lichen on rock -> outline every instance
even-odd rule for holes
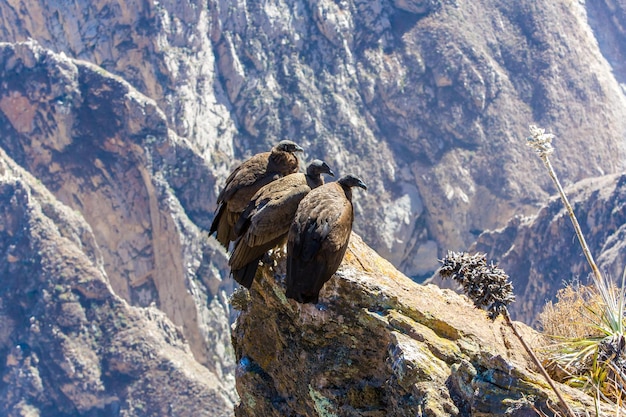
[[[321,291],[319,305],[300,304],[284,297],[284,262],[279,257],[273,265],[262,267],[249,293],[237,295],[237,306],[241,309],[232,337],[238,364],[236,384],[241,400],[235,411],[236,416],[324,415],[329,416],[411,416],[418,415],[441,416],[518,416],[535,415],[535,408],[550,414],[555,397],[533,368],[520,343],[500,318],[492,323],[484,312],[473,307],[466,297],[431,285],[421,286],[411,281],[366,245],[359,236],[353,233],[349,249],[339,270]],[[588,407],[593,402],[571,388],[562,387],[577,407]],[[537,340],[541,335],[518,323],[529,340]]]

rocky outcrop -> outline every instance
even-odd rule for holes
[[[123,80],[90,64],[72,60],[44,49],[32,42],[18,44],[0,44],[0,72],[3,82],[0,98],[0,145],[18,164],[29,172],[60,201],[76,212],[75,219],[84,219],[89,226],[88,241],[76,245],[99,269],[111,291],[131,304],[140,307],[154,306],[164,312],[174,325],[179,326],[198,363],[195,367],[207,367],[204,373],[234,401],[234,364],[229,341],[229,309],[226,295],[232,291],[232,282],[223,280],[217,266],[224,268],[226,261],[223,253],[188,216],[201,215],[208,219],[214,208],[206,195],[197,190],[215,181],[205,162],[190,144],[169,130],[166,118],[154,101],[140,94]],[[0,249],[10,252],[11,242]]]
[[[217,379],[215,372],[198,363],[184,337],[182,328],[174,325],[170,319],[153,305],[146,308],[133,307],[113,293],[96,236],[78,212],[62,204],[35,179],[18,166],[0,149],[0,275],[2,282],[0,293],[0,367],[2,400],[0,414],[7,416],[152,415],[173,415],[192,416],[203,415],[230,416],[235,399],[228,384]]]
[[[614,173],[624,168],[626,122],[624,93],[617,80],[624,80],[622,45],[626,44],[619,18],[625,2],[524,1],[507,4],[490,0],[467,2],[377,0],[268,2],[255,3],[214,0],[141,2],[78,1],[68,4],[32,0],[27,10],[16,0],[0,3],[0,38],[11,42],[35,39],[48,49],[91,62],[126,79],[161,108],[173,132],[191,142],[194,151],[208,162],[216,181],[208,183],[212,202],[234,160],[265,149],[278,138],[290,137],[305,147],[310,157],[324,158],[340,175],[350,171],[364,178],[373,192],[356,197],[357,212],[364,214],[357,231],[379,252],[411,277],[428,276],[436,267],[436,259],[449,250],[463,250],[484,230],[502,227],[515,214],[532,214],[551,192],[549,181],[537,175],[541,168],[521,144],[531,123],[549,127],[562,139],[571,152],[563,164],[563,179],[569,182],[596,175]],[[195,223],[205,227],[210,218],[189,215]],[[595,137],[593,148],[586,145],[584,137]]]
[[[228,109],[228,100],[219,84],[211,36],[211,10],[206,3],[169,1],[147,2],[134,0],[121,2],[101,1],[82,1],[66,4],[41,1],[29,3],[27,8],[18,1],[9,0],[0,4],[1,40],[11,42],[34,40],[46,48],[58,53],[62,52],[70,57],[90,62],[107,71],[121,76],[141,92],[156,101],[165,114],[170,127],[180,136],[193,139],[196,152],[208,159],[215,153],[233,154],[231,138],[236,130]],[[224,169],[226,160],[213,159],[215,172]]]
[[[233,304],[241,310],[233,332],[233,343],[238,361],[236,386],[242,401],[235,410],[235,416],[329,415],[334,416],[532,416],[539,410],[554,416],[554,395],[532,368],[518,340],[501,319],[491,322],[483,311],[475,309],[466,298],[431,285],[423,286],[414,283],[365,245],[354,233],[346,257],[338,272],[322,289],[319,305],[302,305],[284,297],[284,259],[278,259],[275,266],[262,268],[250,291],[242,290],[233,296]],[[587,408],[594,402],[574,389],[561,387],[574,409]],[[516,323],[527,341],[537,343],[539,336],[521,323]]]
[[[504,228],[482,234],[470,250],[486,253],[488,258],[497,262],[511,277],[519,301],[511,306],[511,313],[518,319],[530,324],[536,324],[537,317],[547,300],[554,300],[559,287],[552,284],[577,280],[587,282],[591,269],[584,256],[569,217],[560,198],[554,197],[533,216],[514,218]],[[618,280],[624,272],[626,255],[626,174],[618,174],[583,181],[567,189],[566,191],[586,240],[601,271],[614,280]]]

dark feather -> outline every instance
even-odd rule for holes
[[[282,141],[273,148],[271,152],[257,154],[240,164],[228,177],[224,187],[218,196],[216,213],[210,228],[210,234],[216,233],[218,241],[226,248],[236,237],[234,226],[253,195],[262,187],[283,176],[297,172],[298,168],[298,160],[294,153],[303,149],[291,141]]]
[[[329,183],[313,190],[300,202],[288,234],[287,253],[287,287],[286,296],[299,302],[308,303],[317,303],[319,292],[325,283],[329,280],[339,267],[347,249],[353,221],[353,209],[351,201],[351,187],[357,186],[363,188],[367,188],[359,178],[349,175],[334,183]]]
[[[231,270],[232,275],[236,282],[245,287],[249,289],[251,287],[258,268],[258,262],[262,259],[260,257],[252,262],[250,262],[243,267],[235,270]]]
[[[287,236],[289,228],[299,203],[311,190],[310,185],[316,186],[324,183],[320,173],[332,173],[326,164],[318,160],[312,162],[307,169],[307,175],[299,173],[288,175],[261,188],[252,198],[235,224],[233,229],[237,237],[229,262],[234,278],[239,281],[238,276],[241,276],[241,280],[251,285],[254,274],[250,271],[257,268],[259,259],[268,251],[274,247],[283,245]],[[248,271],[244,278],[240,270]]]

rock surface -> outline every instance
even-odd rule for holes
[[[165,314],[153,306],[142,308],[133,307],[114,294],[95,235],[79,213],[62,204],[48,191],[0,150],[0,275],[2,282],[0,293],[0,372],[2,379],[0,413],[5,416],[32,416],[47,415],[70,416],[105,415],[143,416],[147,415],[230,416],[235,399],[229,386],[216,378],[216,373],[198,363],[184,337],[182,329],[174,325]]]
[[[491,0],[463,1],[376,0],[253,2],[214,0],[145,2],[5,0],[0,7],[0,57],[0,148],[14,161],[38,181],[88,225],[91,236],[77,247],[99,268],[107,287],[128,304],[150,310],[153,302],[182,333],[201,369],[207,370],[228,400],[234,402],[234,361],[229,341],[229,308],[225,299],[234,285],[227,277],[224,253],[202,235],[212,220],[216,197],[228,172],[238,161],[288,136],[308,149],[307,159],[324,158],[339,175],[349,171],[363,177],[371,191],[355,197],[358,231],[370,245],[411,277],[429,276],[447,249],[465,250],[485,230],[503,227],[513,215],[533,215],[554,190],[539,163],[522,144],[530,122],[554,131],[568,152],[559,168],[564,182],[623,171],[626,151],[626,101],[624,95],[626,34],[622,24],[626,0],[577,2],[524,0],[505,4]],[[561,285],[561,277],[555,282],[543,281],[533,288],[538,301],[526,306],[520,296],[520,314],[527,314]],[[2,246],[8,263],[14,258],[9,247]],[[2,381],[2,391],[12,386]]]
[[[284,258],[273,268],[263,267],[250,291],[235,292],[233,304],[242,310],[233,331],[233,343],[238,361],[236,386],[242,401],[235,410],[236,416],[413,416],[536,416],[535,408],[553,416],[547,402],[553,407],[554,395],[532,367],[519,342],[500,318],[490,323],[485,312],[475,309],[466,298],[431,285],[422,286],[411,281],[364,244],[358,236],[353,234],[348,252],[338,272],[322,289],[319,306],[303,305],[284,298]],[[593,402],[575,389],[561,387],[574,409],[589,408]],[[516,323],[528,343],[537,343],[539,335],[520,323]]]

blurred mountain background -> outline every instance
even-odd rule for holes
[[[222,1],[0,1],[0,255],[1,300],[0,340],[3,412],[81,414],[102,410],[140,414],[133,399],[154,393],[162,378],[146,370],[177,369],[173,374],[206,403],[168,405],[188,412],[211,403],[216,415],[230,415],[237,398],[234,389],[235,363],[229,334],[234,313],[227,301],[235,286],[228,276],[226,255],[206,233],[212,220],[216,197],[231,169],[239,162],[287,137],[306,149],[305,160],[324,159],[337,174],[355,173],[368,183],[368,193],[355,193],[355,229],[366,243],[417,282],[432,277],[445,251],[474,249],[486,252],[511,275],[518,300],[511,308],[514,318],[534,325],[539,310],[567,280],[587,278],[588,270],[564,211],[551,196],[556,192],[540,161],[525,144],[529,124],[538,124],[556,135],[553,163],[576,204],[577,213],[601,268],[615,276],[624,268],[624,172],[626,157],[626,1],[421,1],[417,0]],[[152,363],[132,362],[137,340],[143,340]],[[202,379],[185,364],[201,370]],[[46,356],[55,367],[43,366]]]

